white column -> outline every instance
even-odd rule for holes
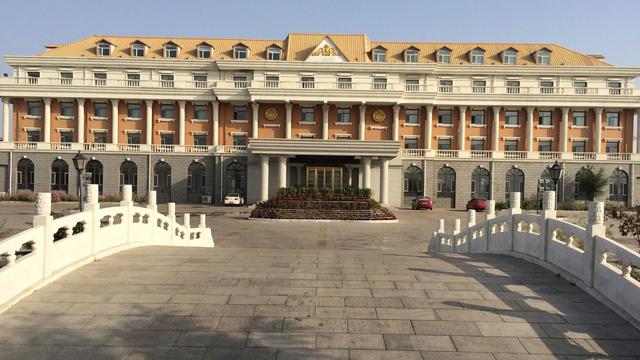
[[[640,153],[640,109],[636,109],[635,113],[636,117],[634,124],[633,143],[632,153],[636,153],[634,154]]]
[[[281,156],[279,157],[278,158],[278,176],[279,182],[277,187],[282,188],[286,187],[287,171],[287,157],[285,156]]]
[[[593,139],[594,145],[594,151],[597,153],[601,153],[602,135],[602,120],[603,108],[596,108],[594,109],[595,115],[595,122],[594,141]]]
[[[564,153],[568,152],[568,137],[569,109],[568,107],[564,107],[560,109],[562,113],[561,134],[561,142],[560,151]]]
[[[389,160],[386,158],[380,158],[380,204],[388,204],[388,166]]]
[[[534,125],[533,127],[534,117],[534,107],[528,107],[526,108],[527,112],[527,116],[526,143],[526,151],[528,152],[532,152],[533,150],[533,131]]]
[[[119,140],[119,136],[118,123],[119,122],[118,111],[119,100],[117,99],[113,99],[111,100],[112,106],[112,119],[111,117],[112,125],[112,144],[118,144]]]
[[[43,99],[44,105],[44,141],[45,143],[49,143],[51,141],[50,137],[51,133],[51,99],[49,98],[45,98]]]
[[[465,145],[466,141],[465,137],[466,123],[466,111],[467,107],[465,106],[459,106],[459,135],[458,133],[459,139],[459,148],[460,152],[465,150]]]
[[[366,126],[366,105],[367,104],[363,103],[359,106],[359,132],[358,139],[361,140],[365,140]]]
[[[400,105],[396,104],[393,108],[393,114],[392,133],[392,137],[393,141],[399,141],[399,119]]]
[[[351,187],[353,186],[353,168],[351,167],[347,167],[348,181],[348,186]]]
[[[371,176],[371,158],[367,157],[363,157],[361,160],[362,170],[362,187],[365,188],[370,188],[371,186],[370,180]]]
[[[287,139],[291,139],[292,116],[292,112],[293,104],[287,101],[285,104],[285,111],[286,109],[285,116],[285,138]]]
[[[322,107],[323,112],[322,123],[322,139],[324,140],[328,140],[328,136],[329,118],[329,111],[330,105],[326,103],[324,103]]]
[[[252,105],[253,114],[252,121],[252,132],[251,137],[254,138],[258,138],[258,127],[259,109],[259,105],[257,102],[253,102]]]
[[[495,106],[493,107],[492,138],[492,150],[495,152],[499,151],[499,120],[501,108],[500,106]]]
[[[3,118],[2,137],[2,141],[5,142],[9,142],[9,124],[11,116],[10,113],[9,109],[10,99],[8,98],[2,98],[3,108]]]
[[[186,133],[186,117],[185,113],[186,101],[178,101],[179,107],[179,145],[185,145]]]
[[[213,145],[217,146],[219,142],[219,102],[217,101],[212,101],[213,117],[212,129]]]
[[[78,131],[77,138],[77,143],[84,143],[85,139],[84,140],[85,134],[85,109],[84,105],[85,103],[85,99],[77,99],[77,133]]]
[[[260,159],[261,171],[261,182],[260,201],[268,200],[269,184],[269,156],[263,154]]]
[[[432,138],[433,116],[433,112],[434,106],[432,105],[426,105],[426,120],[424,132],[425,139],[424,140],[424,145],[426,150],[431,150],[432,146]]]
[[[146,109],[146,114],[145,135],[146,141],[144,142],[148,145],[152,145],[153,133],[153,102],[155,101],[147,99],[146,101],[145,99]]]

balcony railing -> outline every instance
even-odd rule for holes
[[[504,154],[504,158],[509,159],[526,159],[528,153],[525,151],[505,151]]]
[[[539,158],[541,159],[552,160],[561,159],[562,153],[560,152],[539,152]]]

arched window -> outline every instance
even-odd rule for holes
[[[89,175],[89,179],[91,184],[97,184],[99,189],[99,194],[102,195],[103,193],[103,166],[101,162],[97,160],[90,160],[86,165],[85,172]]]
[[[170,201],[171,197],[171,166],[167,162],[163,161],[159,161],[154,165],[153,186],[154,190],[157,191],[158,202],[165,202]]]
[[[479,198],[488,199],[490,196],[490,174],[487,169],[478,167],[474,170],[472,174],[471,187],[471,198]]]
[[[188,175],[187,192],[197,194],[204,194],[206,191],[206,168],[202,163],[193,161],[188,168]]]
[[[58,159],[52,162],[51,169],[51,191],[61,191],[68,192],[68,176],[69,166],[64,160]]]
[[[226,193],[240,193],[243,197],[246,196],[247,174],[246,166],[244,164],[237,162],[233,162],[227,166],[225,180],[226,178]]]
[[[586,168],[582,168],[581,170],[576,173],[574,183],[574,198],[577,200],[592,200],[590,193],[592,189],[590,189],[590,184],[592,183],[594,175],[592,171]]]
[[[404,195],[405,199],[410,200],[418,196],[423,195],[423,170],[416,166],[412,165],[405,169],[404,174]]]
[[[16,184],[18,190],[29,190],[34,191],[34,163],[30,159],[24,158],[19,160],[17,166],[17,179]]]
[[[628,174],[624,171],[620,169],[616,169],[613,173],[609,179],[609,200],[612,201],[622,202],[626,204],[628,203],[628,187],[629,179]]]
[[[125,185],[132,185],[132,189],[133,193],[137,193],[137,165],[133,161],[127,160],[121,164],[120,169],[120,186]]]
[[[522,198],[524,198],[524,189],[525,177],[523,171],[517,168],[512,168],[506,173],[505,192],[505,198],[509,200],[509,194],[512,192],[520,192]]]
[[[438,172],[437,191],[437,197],[440,199],[449,199],[445,201],[442,203],[451,207],[455,207],[456,180],[456,171],[452,168],[447,166],[443,166]]]

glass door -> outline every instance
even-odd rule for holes
[[[306,185],[311,188],[314,188],[320,190],[324,189],[328,189],[332,190],[342,186],[342,167],[307,167],[307,181]]]

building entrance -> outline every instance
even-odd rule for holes
[[[343,167],[317,167],[309,166],[306,171],[307,175],[307,182],[306,184],[308,187],[318,189],[316,190],[328,189],[332,190],[339,187],[342,187],[342,175]]]

